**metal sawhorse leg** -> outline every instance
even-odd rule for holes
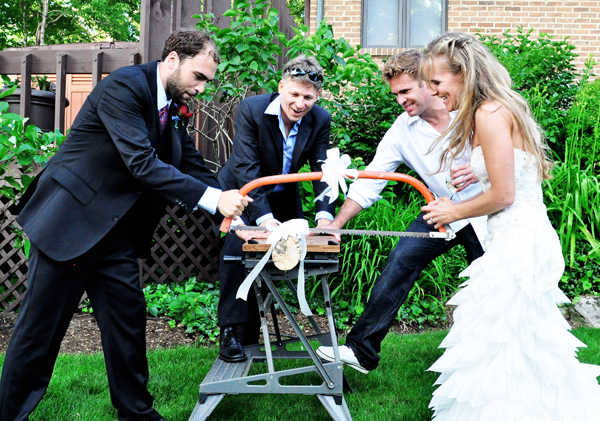
[[[334,420],[339,421],[352,421],[351,415],[343,395],[345,380],[343,373],[343,366],[339,357],[338,345],[327,277],[328,273],[337,272],[339,245],[328,244],[325,237],[309,237],[308,254],[304,261],[306,277],[313,276],[320,276],[322,285],[329,332],[322,332],[312,316],[308,318],[316,334],[307,336],[299,326],[273,281],[284,280],[297,297],[296,289],[290,280],[297,278],[297,268],[287,272],[279,271],[270,260],[260,273],[253,285],[259,308],[264,343],[243,347],[249,359],[240,363],[227,363],[218,358],[200,385],[199,399],[188,421],[203,421],[209,416],[226,394],[293,394],[316,395]],[[275,301],[291,324],[296,336],[288,339],[282,339],[274,311],[273,318],[276,340],[271,341],[266,318],[268,309],[274,310]],[[254,248],[247,244],[244,247],[245,256],[244,261],[248,272],[252,270],[266,251],[265,247]],[[293,376],[314,372],[322,379],[322,383],[317,385],[281,384],[280,379],[293,380]],[[316,339],[320,345],[333,346],[336,361],[323,363],[317,356],[309,342]],[[312,365],[276,371],[274,364],[274,359],[312,359]],[[266,361],[268,369],[266,373],[249,375],[250,369],[254,361]],[[301,342],[302,350],[289,350],[288,345]],[[264,298],[261,290],[262,285],[266,286],[267,292]]]

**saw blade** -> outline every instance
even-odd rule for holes
[[[343,229],[309,228],[309,233],[319,235],[331,235],[335,234],[346,235],[356,235],[379,236],[409,237],[418,238],[431,238],[451,240],[456,237],[453,231],[448,231],[444,233],[437,231],[424,233],[420,232],[392,231],[367,230]],[[269,230],[265,227],[239,226],[230,228],[231,232],[238,230],[243,231],[249,231],[268,232]]]

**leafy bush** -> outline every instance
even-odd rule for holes
[[[206,91],[198,97],[200,112],[205,118],[205,127],[199,128],[199,132],[211,141],[215,149],[215,156],[226,157],[233,141],[229,131],[234,122],[234,114],[240,102],[251,93],[272,92],[277,90],[279,78],[277,71],[278,58],[283,55],[281,46],[286,42],[285,35],[278,28],[279,19],[277,10],[272,8],[270,0],[256,0],[253,5],[245,0],[234,0],[232,8],[225,12],[223,16],[231,19],[231,25],[222,29],[214,25],[214,14],[200,14],[192,16],[200,20],[196,26],[199,29],[212,32],[219,51],[223,59],[218,68],[214,85],[207,85]]]
[[[9,106],[8,102],[0,102],[0,180],[0,196],[3,206],[9,206],[18,201],[37,173],[56,151],[59,145],[63,142],[65,137],[57,130],[53,132],[44,132],[36,126],[26,125],[27,119],[13,113],[8,112]],[[17,86],[0,93],[0,99],[13,93]],[[17,246],[21,243],[25,244],[26,252],[28,248],[28,244],[20,234],[17,240]],[[3,212],[2,221],[7,213]],[[16,226],[14,230],[20,233]]]
[[[304,22],[305,12],[305,0],[286,0],[287,6],[289,10],[291,15],[296,23],[300,23]]]
[[[567,141],[570,145],[568,151],[569,155],[567,159],[571,157],[579,161],[581,168],[590,167],[597,174],[600,170],[598,163],[600,159],[600,78],[592,82],[584,84],[578,91],[572,107],[568,110],[566,122],[568,137]]]
[[[343,38],[335,39],[331,26],[322,21],[314,34],[307,37],[308,27],[301,25],[295,29],[297,35],[288,42],[288,56],[293,57],[302,53],[308,55],[315,56],[323,68],[325,77],[322,96],[318,103],[332,114],[332,143],[354,158],[362,158],[367,162],[371,161],[377,145],[385,133],[390,128],[401,109],[391,95],[388,84],[384,81],[378,66],[369,54],[359,54],[360,46],[353,47]]]
[[[600,295],[600,261],[591,257],[590,254],[591,248],[590,244],[583,241],[576,241],[575,246],[574,262],[571,267],[567,267],[560,281],[560,288],[571,300],[575,299],[581,295]]]
[[[600,83],[596,82],[584,84],[576,96],[576,100],[567,114],[566,123],[568,134],[565,144],[564,160],[558,162],[553,172],[553,179],[545,181],[544,192],[550,218],[559,235],[568,266],[572,269],[576,263],[577,245],[580,241],[587,242],[591,248],[588,252],[590,257],[600,261],[600,243],[599,239],[600,229],[600,175],[595,167],[599,155],[598,142],[600,135],[599,105],[600,97]]]
[[[479,38],[507,69],[511,76],[514,89],[520,92],[529,102],[539,123],[546,132],[551,147],[562,157],[565,135],[565,117],[567,109],[571,106],[577,89],[576,79],[578,75],[573,62],[577,55],[574,51],[576,47],[568,42],[568,38],[561,40],[555,40],[553,36],[541,32],[538,38],[531,40],[532,29],[526,32],[519,26],[516,35],[512,35],[509,30],[505,31],[501,38],[495,35],[476,33]]]
[[[557,231],[561,242],[562,248],[569,266],[573,267],[576,251],[576,244],[579,239],[588,242],[593,248],[591,252],[596,258],[600,258],[600,248],[598,238],[600,231],[600,177],[593,174],[589,168],[581,169],[576,162],[558,163],[553,172],[554,177],[544,182],[544,194],[550,220]]]
[[[200,333],[202,338],[211,342],[215,342],[219,332],[217,314],[217,308],[219,297],[219,290],[218,286],[191,278],[181,285],[173,284],[150,284],[144,288],[148,311],[153,317],[164,316],[174,319],[168,323],[174,328],[178,323],[186,327],[186,333],[196,332]]]

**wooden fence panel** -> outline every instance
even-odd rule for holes
[[[218,280],[219,255],[222,244],[220,237],[213,229],[212,221],[209,215],[201,210],[188,214],[175,206],[167,208],[167,212],[160,222],[154,235],[154,244],[151,250],[151,255],[148,259],[140,260],[140,276],[142,284],[148,283],[181,282],[191,277],[197,277],[212,283]],[[3,216],[0,228],[0,311],[15,311],[22,301],[26,289],[27,259],[22,249],[15,246],[16,234],[9,226],[16,224],[14,216],[10,214],[5,204],[0,209]]]
[[[213,230],[210,216],[201,210],[188,214],[177,207],[169,207],[166,214],[162,219],[154,235],[154,243],[151,257],[142,262],[142,283],[153,282],[157,283],[172,282],[180,282],[191,277],[198,277],[213,283],[218,280],[219,253],[222,245],[222,241]]]
[[[27,260],[21,248],[15,247],[15,240],[17,236],[10,227],[14,222],[14,217],[7,209],[8,205],[3,202],[0,205],[0,214],[2,215],[0,229],[0,311],[13,311],[20,305],[26,288]]]

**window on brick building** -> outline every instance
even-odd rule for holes
[[[447,11],[447,0],[363,0],[362,32],[362,47],[410,48],[423,47],[435,37],[446,31]]]

